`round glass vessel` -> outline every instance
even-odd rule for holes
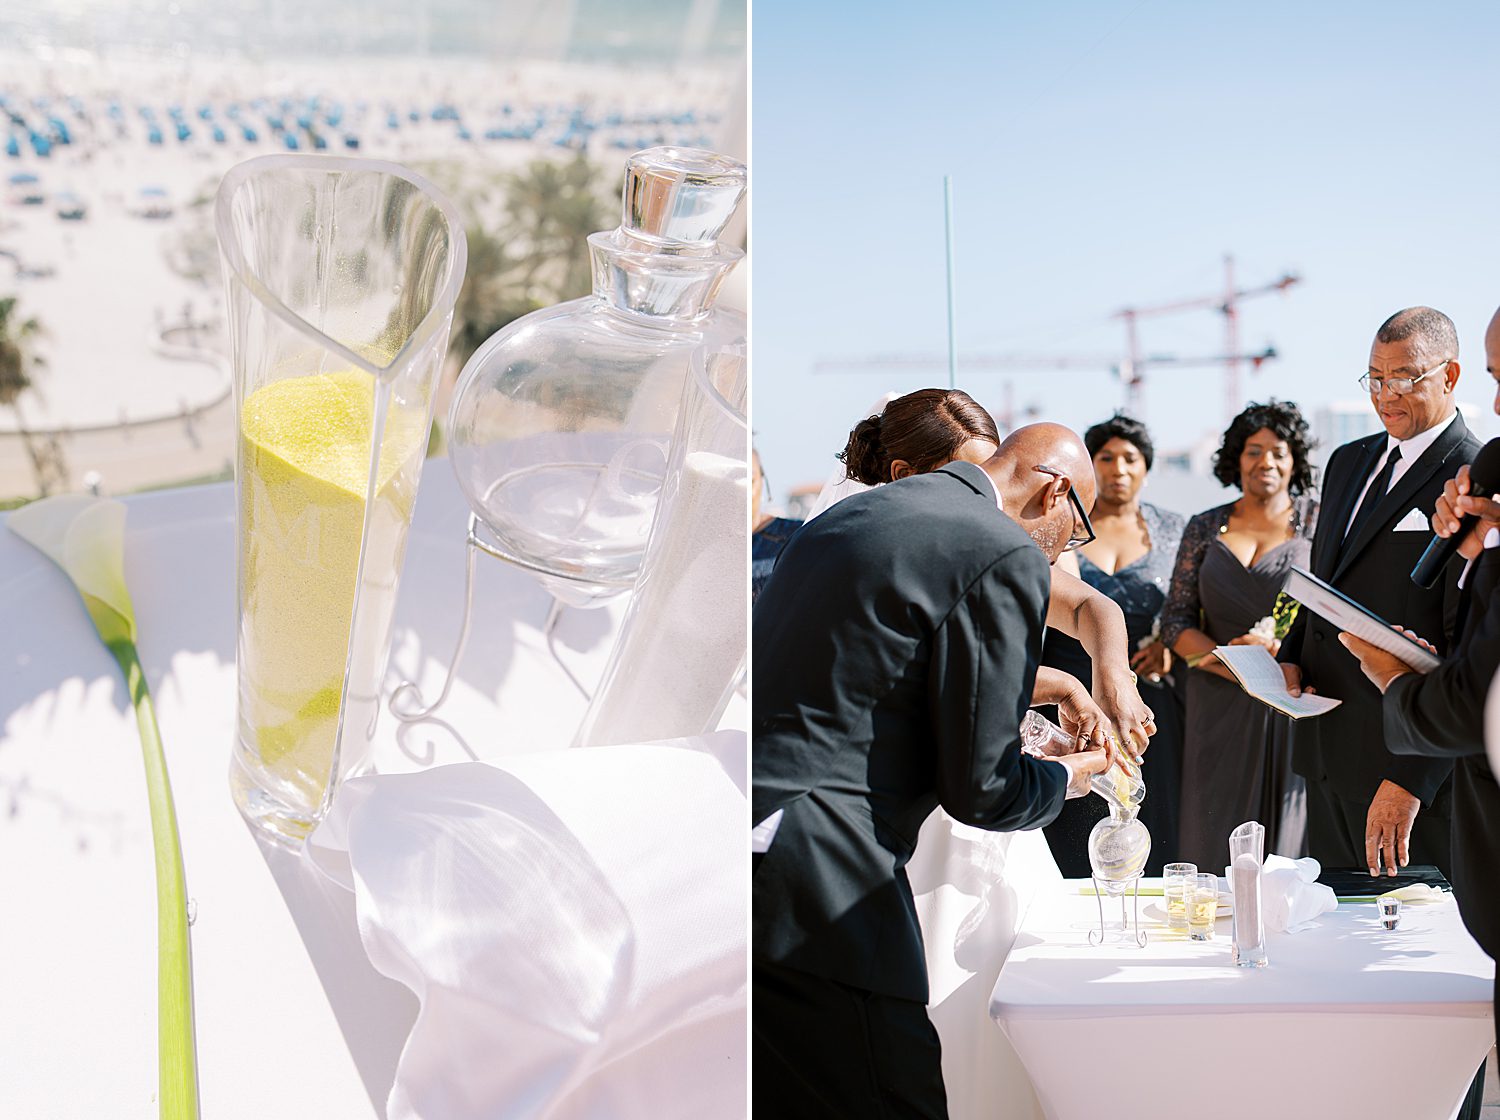
[[[1151,848],[1151,838],[1148,829],[1133,813],[1112,805],[1110,817],[1097,821],[1088,839],[1088,852],[1091,869],[1108,894],[1122,894],[1132,882],[1142,876]]]
[[[703,346],[719,351],[745,348],[746,326],[743,315],[714,307],[722,282],[744,253],[717,240],[747,189],[745,167],[729,158],[697,149],[654,148],[635,154],[626,165],[620,227],[588,238],[593,270],[593,295],[526,315],[490,338],[472,357],[460,375],[449,417],[451,459],[457,479],[497,555],[537,574],[557,598],[572,606],[597,606],[634,585],[668,467],[668,454],[691,357]]]

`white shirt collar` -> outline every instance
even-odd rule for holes
[[[1414,463],[1456,419],[1458,414],[1456,408],[1446,420],[1404,441],[1398,440],[1388,434],[1385,452],[1381,459],[1382,463],[1396,445],[1401,446],[1401,461],[1405,464]]]
[[[992,490],[997,508],[1004,512],[1003,503],[997,486],[989,474],[980,467],[980,471]]]

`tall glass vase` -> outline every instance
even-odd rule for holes
[[[245,817],[275,840],[298,844],[329,808],[340,781],[368,764],[400,572],[428,438],[433,396],[467,259],[458,211],[426,181],[394,163],[320,156],[271,156],[244,162],[225,175],[217,194],[215,218],[227,290],[237,429],[238,716],[230,779],[235,802]]]
[[[647,543],[641,574],[601,681],[575,739],[575,746],[633,743],[699,734],[715,728],[744,665],[747,644],[749,513],[749,435],[745,413],[747,364],[742,350],[721,351],[699,350],[692,358],[670,451],[666,479]]]

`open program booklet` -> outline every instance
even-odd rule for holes
[[[1339,706],[1343,701],[1314,694],[1293,695],[1288,691],[1281,667],[1264,646],[1256,645],[1217,646],[1213,653],[1234,675],[1246,692],[1275,709],[1295,719],[1323,714]]]
[[[1357,602],[1305,570],[1293,567],[1283,590],[1285,594],[1340,628],[1398,658],[1419,673],[1428,673],[1442,662],[1438,657]]]

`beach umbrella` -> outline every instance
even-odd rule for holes
[[[33,173],[27,172],[20,172],[12,174],[9,178],[10,185],[21,185],[32,184],[38,182],[38,176]]]
[[[297,138],[295,134],[291,132],[285,132],[282,136],[285,147],[289,150],[298,150],[299,146]]]
[[[6,150],[7,155],[13,158],[18,158],[20,154],[20,148],[18,140],[13,134],[7,137]]]
[[[224,144],[227,138],[224,129],[215,123],[212,129],[212,138],[215,144]]]

